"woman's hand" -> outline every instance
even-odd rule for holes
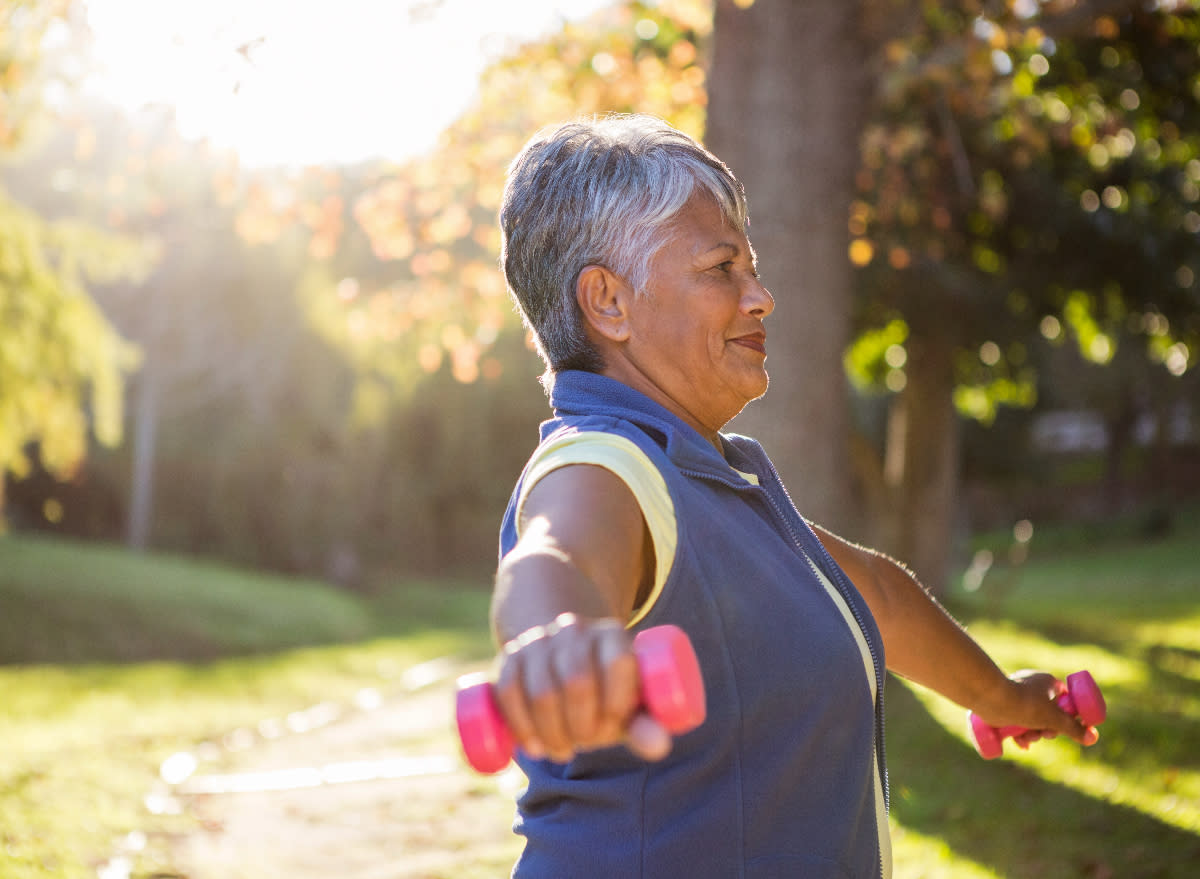
[[[995,727],[1014,726],[1027,727],[1026,732],[1012,738],[1024,750],[1038,740],[1052,738],[1059,734],[1066,735],[1083,745],[1094,745],[1100,736],[1096,728],[1086,726],[1057,706],[1056,699],[1067,690],[1065,683],[1046,672],[1023,670],[1010,676],[1006,687],[996,695],[995,704],[975,710],[982,720]]]
[[[502,714],[518,746],[532,758],[566,762],[578,752],[625,743],[636,754],[646,760],[660,760],[670,751],[671,739],[667,731],[640,708],[640,687],[637,663],[631,649],[632,637],[616,618],[588,619],[566,612],[547,625],[533,627],[505,643],[495,693]]]

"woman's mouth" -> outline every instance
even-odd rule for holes
[[[749,348],[761,354],[766,354],[765,345],[766,335],[762,331],[731,339],[733,343]]]

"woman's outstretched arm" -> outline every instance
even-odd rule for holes
[[[1022,726],[1034,730],[1064,734],[1084,744],[1094,743],[1097,735],[1055,705],[1055,678],[1048,673],[1023,671],[1011,676],[1005,674],[983,649],[902,564],[881,553],[853,544],[814,524],[819,539],[866,600],[882,634],[889,670],[927,687],[975,713],[992,726]]]
[[[530,491],[523,504],[519,541],[499,563],[492,606],[492,630],[501,649],[501,663],[496,688],[497,700],[518,745],[531,756],[566,761],[577,751],[623,743],[648,760],[664,757],[671,741],[664,728],[638,711],[639,683],[631,636],[625,627],[653,569],[653,549],[639,504],[627,485],[610,471],[592,465],[570,465],[548,473]]]

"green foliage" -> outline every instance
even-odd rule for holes
[[[1036,384],[1031,375],[1027,374],[1017,379],[989,376],[983,384],[976,385],[961,383],[955,388],[954,397],[955,407],[959,413],[983,424],[990,424],[995,420],[1000,406],[1006,406],[1030,409],[1037,401]]]
[[[907,355],[903,346],[909,335],[908,325],[902,319],[895,319],[880,328],[864,330],[847,350],[844,360],[844,366],[849,377],[860,391],[868,391],[886,384],[890,373],[903,367]]]
[[[84,285],[146,274],[152,254],[137,242],[109,234],[95,227],[68,220],[49,223],[0,192],[0,389],[0,489],[9,474],[21,477],[31,471],[30,448],[36,446],[42,466],[62,479],[72,474],[87,452],[89,422],[99,442],[113,446],[121,437],[123,378],[136,362],[134,350],[124,343],[91,299]],[[45,118],[44,103],[50,82],[63,86],[65,67],[45,58],[46,40],[57,27],[59,42],[72,49],[70,24],[75,6],[70,0],[20,0],[0,6],[0,149],[7,154],[27,146]]]
[[[983,424],[990,424],[995,418],[1000,406],[1031,408],[1037,400],[1036,378],[1032,370],[1021,367],[1026,359],[1020,345],[1012,346],[1006,358],[992,342],[993,352],[984,347],[982,354],[960,352],[956,369],[959,380],[954,392],[954,403],[960,414]],[[844,357],[844,368],[859,392],[867,394],[879,393],[883,390],[898,391],[906,387],[907,379],[904,369],[908,355],[904,344],[910,335],[908,326],[903,319],[895,319],[880,328],[863,330],[849,347]]]
[[[858,199],[850,209],[851,258],[860,268],[860,326],[878,326],[900,314],[918,334],[937,333],[951,337],[963,352],[957,367],[959,409],[984,420],[994,416],[996,404],[1031,405],[1035,365],[1009,359],[1014,342],[1027,349],[1065,323],[1071,328],[1085,358],[1108,363],[1120,338],[1138,343],[1162,369],[1159,383],[1193,368],[1200,345],[1200,254],[1194,242],[1200,227],[1200,53],[1200,15],[1193,4],[1163,4],[1153,10],[1134,4],[1107,4],[1109,15],[1036,4],[986,4],[962,2],[924,4],[912,30],[891,35],[878,103],[865,127]],[[1002,352],[984,376],[977,353],[987,344]]]
[[[239,179],[230,154],[182,139],[170,115],[154,111],[128,116],[102,103],[79,102],[74,124],[32,151],[13,170],[26,200],[48,214],[77,215],[156,243],[161,258],[150,275],[96,288],[95,294],[109,318],[142,354],[131,384],[139,404],[133,414],[157,446],[94,451],[86,474],[95,499],[108,490],[108,507],[120,511],[133,493],[134,451],[152,456],[157,477],[154,541],[166,548],[209,553],[278,569],[324,572],[327,543],[342,500],[337,469],[350,467],[343,456],[329,454],[341,441],[352,369],[308,328],[295,289],[312,258],[310,241],[298,229],[255,247],[244,240],[256,228],[250,207],[279,181],[274,173],[256,172]],[[70,533],[90,533],[72,525],[78,510],[66,509],[62,527]],[[25,518],[37,516],[37,502]],[[111,523],[105,537],[118,533]]]
[[[1111,339],[1105,332],[1096,318],[1096,309],[1092,297],[1083,291],[1074,291],[1067,296],[1062,308],[1063,318],[1075,335],[1080,353],[1087,359],[1095,363],[1104,364],[1110,362],[1114,353]]]
[[[125,373],[136,363],[136,351],[119,337],[84,289],[85,277],[104,281],[121,272],[144,270],[149,256],[135,243],[72,222],[46,223],[0,194],[0,310],[3,339],[0,350],[0,479],[7,472],[20,477],[29,473],[28,445],[39,443],[41,464],[64,479],[79,463],[86,453],[89,415],[97,440],[111,446],[120,439],[122,422],[122,387]]]

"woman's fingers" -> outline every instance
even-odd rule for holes
[[[1065,735],[1083,744],[1092,744],[1098,737],[1093,729],[1089,731],[1078,719],[1060,708],[1055,700],[1068,690],[1064,682],[1047,673],[1028,670],[1024,670],[1011,676],[1011,680],[1016,684],[1024,702],[1022,713],[1014,717],[1014,722],[1029,728],[1029,733],[1014,738],[1024,748],[1040,738],[1050,738],[1058,734]]]
[[[613,743],[621,741],[640,701],[640,683],[637,662],[628,645],[622,638],[611,634],[602,638],[597,645],[597,660],[603,672],[601,723],[600,735],[605,741]]]
[[[603,701],[602,688],[602,669],[597,667],[596,656],[595,633],[587,631],[587,627],[571,615],[563,615],[569,619],[559,618],[557,632],[551,637],[550,662],[555,679],[559,686],[560,705],[564,720],[565,744],[570,750],[595,744],[600,727]]]
[[[643,759],[650,761],[657,761],[665,758],[671,750],[672,738],[665,728],[645,712],[637,712],[629,724],[625,741],[632,752]]]
[[[1014,742],[1023,750],[1027,750],[1033,744],[1041,740],[1056,737],[1056,733],[1048,730],[1030,729],[1013,737]]]
[[[626,731],[638,703],[639,690],[637,669],[628,632],[615,620],[585,620],[566,613],[547,626],[533,628],[507,644],[496,689],[497,700],[517,744],[532,757],[547,757],[562,763],[579,751],[626,742]],[[644,739],[646,752],[657,755],[663,751],[660,735],[652,729],[638,734],[639,743]]]
[[[530,656],[523,664],[525,696],[538,740],[544,745],[547,756],[556,761],[568,760],[573,750],[571,739],[568,733],[565,712],[565,696],[554,670],[553,653],[546,658]],[[541,653],[548,652],[549,647],[538,646],[537,650]]]
[[[518,644],[527,633],[505,646],[505,655],[493,691],[499,707],[509,731],[517,745],[534,759],[541,759],[547,755],[547,747],[542,737],[530,702],[526,696],[525,664],[528,654],[522,652],[534,639],[528,638],[524,644]]]

